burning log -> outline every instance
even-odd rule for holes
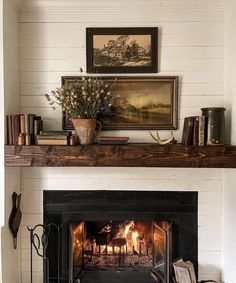
[[[128,243],[127,242],[126,238],[116,238],[111,241],[111,245],[115,247],[115,246],[120,247],[124,246]]]

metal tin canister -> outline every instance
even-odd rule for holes
[[[224,116],[225,108],[221,107],[210,107],[208,108],[202,108],[202,115],[206,117],[206,132],[205,130],[206,136],[206,144],[209,145],[223,145],[225,141],[225,118]]]

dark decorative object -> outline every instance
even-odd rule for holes
[[[210,107],[208,108],[202,108],[202,115],[207,117],[206,118],[206,126],[207,124],[206,131],[206,144],[209,145],[223,145],[225,141],[225,120],[224,116],[225,108],[221,107]]]
[[[17,236],[21,221],[22,217],[22,213],[20,208],[21,200],[21,193],[19,196],[18,194],[14,192],[12,196],[12,210],[9,219],[9,228],[13,236],[13,240],[14,248],[15,250],[17,247]]]
[[[135,28],[87,28],[86,31],[87,63],[87,72],[90,73],[153,73],[157,72],[158,37],[158,28]]]
[[[152,129],[177,129],[178,93],[178,77],[164,77],[102,77],[102,80],[105,80],[108,86],[112,86],[112,105],[108,110],[98,117],[103,124],[103,129]],[[63,112],[63,129],[70,130],[74,128],[67,112]],[[78,83],[82,80],[80,77],[74,76],[76,77],[62,77],[62,85],[66,84],[70,85]]]
[[[56,224],[52,223],[44,225],[38,224],[32,228],[27,227],[27,228],[30,233],[30,283],[33,283],[33,247],[39,257],[43,258],[44,273],[43,282],[44,283],[49,283],[49,259],[47,256],[47,249],[49,241],[49,238],[50,232],[52,228],[56,229],[57,233],[57,251],[55,255],[56,257],[57,255],[57,281],[54,281],[58,283],[60,282],[60,240],[61,226],[57,226]],[[41,237],[35,232],[39,228],[43,229],[42,230]],[[40,248],[44,249],[42,253],[40,253]]]

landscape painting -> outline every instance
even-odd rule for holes
[[[112,94],[113,98],[112,102],[112,106],[109,111],[100,116],[99,119],[103,124],[103,129],[115,130],[116,129],[177,129],[177,108],[178,77],[120,77],[116,78],[112,77],[103,77],[103,79],[107,81],[107,83],[112,85]],[[65,114],[64,121],[64,128],[69,129],[73,128]],[[76,77],[74,77],[75,83],[76,81]]]
[[[157,28],[87,28],[87,71],[90,72],[120,73],[135,72],[157,72]]]

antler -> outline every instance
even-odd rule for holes
[[[171,137],[168,139],[161,140],[159,134],[157,130],[156,137],[150,132],[152,131],[149,131],[149,132],[151,136],[158,144],[163,145],[167,144],[171,142],[176,143],[176,141],[174,137],[173,131],[171,129]]]

